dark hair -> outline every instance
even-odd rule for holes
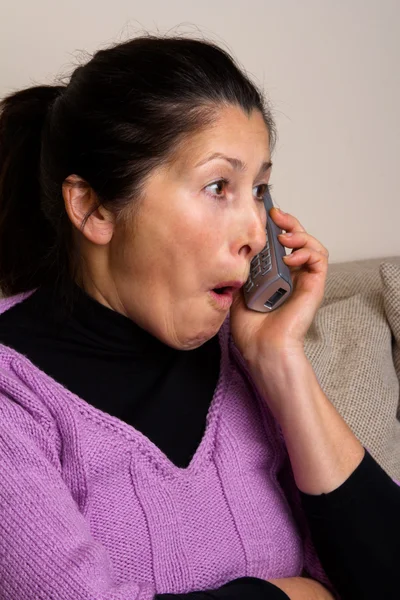
[[[62,184],[69,175],[76,174],[88,183],[96,194],[99,202],[120,214],[124,208],[138,202],[145,181],[153,169],[168,160],[189,134],[211,123],[221,104],[239,106],[248,114],[255,108],[261,112],[269,131],[271,148],[275,145],[276,131],[271,113],[262,94],[228,53],[213,43],[189,38],[146,35],[96,52],[86,65],[76,67],[67,86],[36,86],[9,94],[0,104],[0,288],[6,296],[30,290],[45,284],[57,284],[67,290],[77,271],[77,256],[73,241],[73,227],[66,212],[62,195]]]

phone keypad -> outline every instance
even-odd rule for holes
[[[270,248],[268,240],[268,236],[266,244],[263,250],[252,259],[250,267],[250,275],[249,279],[244,288],[247,293],[254,287],[254,281],[261,273],[261,276],[265,275],[272,267]]]

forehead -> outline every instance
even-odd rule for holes
[[[255,110],[248,115],[240,108],[234,107],[227,107],[219,110],[212,125],[206,127],[188,137],[183,143],[174,157],[175,168],[179,170],[192,167],[204,158],[217,152],[236,157],[246,163],[253,161],[259,166],[260,161],[270,161],[269,136],[268,129],[261,113]]]

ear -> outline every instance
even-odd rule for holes
[[[65,179],[62,185],[62,192],[67,213],[69,218],[75,227],[89,240],[95,244],[100,245],[107,245],[111,240],[114,232],[115,220],[113,215],[106,209],[102,206],[98,207],[98,198],[93,190],[86,181],[76,175],[71,175]],[[86,222],[83,230],[81,231],[82,223],[88,213],[96,207]]]

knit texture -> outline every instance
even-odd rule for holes
[[[218,334],[221,350],[220,376],[208,414],[204,436],[188,468],[178,468],[145,436],[128,424],[90,405],[38,369],[26,357],[0,344],[0,600],[150,600],[157,593],[179,593],[216,588],[235,578],[249,576],[265,579],[298,576],[304,572],[329,585],[310,541],[280,429],[256,389],[231,335],[229,314]],[[29,295],[20,295],[0,301],[0,314]]]

